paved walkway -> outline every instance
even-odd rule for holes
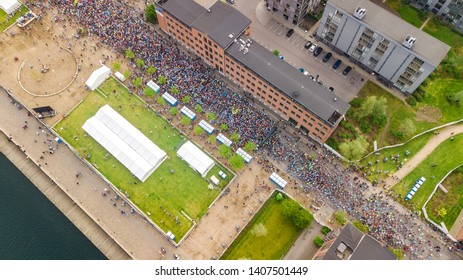
[[[439,134],[430,139],[426,145],[400,169],[396,172],[390,177],[385,180],[385,185],[388,189],[394,186],[397,182],[401,180],[405,177],[412,171],[424,160],[443,142],[452,136],[458,134],[463,133],[463,124],[446,127],[440,130],[439,129]]]

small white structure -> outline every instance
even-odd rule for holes
[[[232,141],[227,138],[226,136],[221,133],[216,137],[217,141],[218,141],[223,144],[229,147],[232,145]]]
[[[213,175],[212,174],[211,178],[210,178],[213,183],[217,186],[219,185],[219,179]]]
[[[21,5],[17,0],[0,0],[0,8],[4,10],[7,14],[11,14],[15,12]]]
[[[107,104],[98,111],[96,115],[87,120],[83,125],[83,129],[136,176],[142,182],[146,180],[162,162],[167,156],[165,152],[158,147]]]
[[[115,76],[119,81],[124,82],[125,80],[125,79],[124,75],[119,72],[115,72]]]
[[[100,68],[94,71],[86,82],[86,86],[92,91],[99,87],[105,80],[111,76],[111,71],[107,66],[103,65]]]
[[[207,173],[214,165],[214,161],[196,146],[192,142],[188,141],[180,147],[177,153],[178,156],[187,162],[190,166],[192,168],[198,172],[204,177],[205,177]]]

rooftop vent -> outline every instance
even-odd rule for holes
[[[337,101],[337,97],[334,97],[334,101],[336,102]]]
[[[292,95],[297,98],[297,96],[298,98],[300,94],[298,93],[300,92],[295,91],[291,93],[293,94]]]
[[[209,9],[207,9],[207,12],[210,13],[212,11]]]
[[[233,34],[229,34],[228,36],[231,40],[233,38]]]
[[[361,7],[358,7],[355,11],[353,15],[355,17],[360,20],[364,17],[366,13],[366,9]]]
[[[244,54],[248,53],[249,50],[246,46],[244,49],[243,55]]]
[[[407,36],[403,43],[403,44],[406,48],[411,49],[416,41],[416,38],[410,36],[410,35],[408,36]]]

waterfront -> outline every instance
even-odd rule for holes
[[[0,255],[0,259],[27,260],[57,259],[62,260],[101,260],[106,258],[37,188],[0,152],[0,200],[2,207],[0,214]]]

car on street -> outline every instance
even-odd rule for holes
[[[332,54],[333,53],[329,52],[324,56],[323,61],[324,62],[326,63],[332,56]]]
[[[294,32],[294,29],[289,29],[287,33],[286,32],[286,37],[291,37]]]
[[[309,41],[304,45],[304,48],[309,49],[313,44]]]
[[[313,53],[313,54],[316,58],[323,50],[323,48],[321,47],[317,47]]]
[[[234,0],[228,0],[226,1],[232,4],[234,4]]]
[[[317,47],[317,45],[313,43],[312,44],[309,48],[309,52],[313,53],[314,51]]]
[[[311,74],[307,71],[303,71],[305,72],[303,73],[305,76],[309,76]]]
[[[329,87],[328,90],[332,92],[334,91],[334,88],[333,87]]]
[[[302,67],[298,69],[301,73],[304,73],[305,72],[304,67],[303,69]]]
[[[346,76],[351,70],[353,68],[351,66],[347,66],[343,71],[342,74]]]
[[[339,59],[333,64],[332,68],[335,70],[341,65],[342,61]]]
[[[283,60],[284,60],[284,57],[280,54],[279,53],[278,57]]]

